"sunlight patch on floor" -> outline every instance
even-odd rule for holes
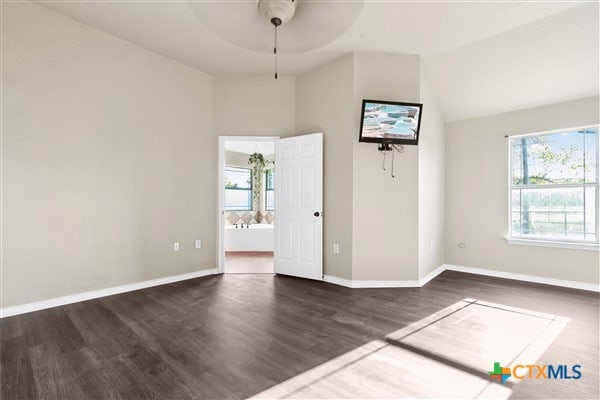
[[[486,379],[476,376],[382,341],[373,341],[352,351],[258,394],[251,398],[262,399],[306,398],[413,398],[417,397],[434,398],[474,398],[478,397],[507,399],[511,392],[510,388],[493,383]]]
[[[568,320],[552,315],[469,299],[465,299],[386,336],[386,341],[375,340],[266,390],[252,397],[257,399],[306,398],[488,398],[508,399],[515,381],[503,385],[490,379],[487,372],[491,370],[494,362],[500,362],[504,367],[519,364],[534,364],[565,326]]]
[[[392,343],[425,355],[433,355],[466,368],[471,368],[486,374],[495,361],[506,367],[522,364],[534,364],[562,330],[569,320],[553,315],[471,299],[465,299],[400,330],[386,336],[386,340]]]

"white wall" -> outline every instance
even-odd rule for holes
[[[431,89],[426,72],[421,63],[421,101],[424,105],[420,131],[418,163],[419,185],[419,203],[418,207],[419,223],[419,278],[423,277],[441,265],[445,263],[445,250],[446,246],[445,227],[445,143],[446,139],[445,128],[445,122]]]
[[[328,63],[298,77],[296,93],[296,127],[299,132],[323,131],[325,135],[325,221],[324,258],[325,274],[347,279],[389,281],[416,280],[420,277],[419,265],[421,261],[423,275],[441,265],[445,256],[443,190],[444,130],[443,119],[428,88],[423,93],[429,115],[424,120],[423,135],[428,135],[421,150],[415,146],[405,146],[405,152],[395,155],[395,179],[390,176],[391,154],[387,162],[388,172],[381,169],[382,157],[374,143],[358,143],[362,99],[394,100],[412,102],[421,102],[421,64],[419,56],[376,53],[354,53]],[[431,209],[421,218],[432,226],[420,229],[420,179],[428,186],[423,191],[423,206]],[[419,176],[419,156],[422,152],[428,163]],[[340,243],[340,254],[333,254],[331,250],[333,243]],[[420,234],[427,245],[419,246]]]
[[[214,76],[213,92],[214,130],[216,136],[288,136],[294,133],[295,129],[295,76],[281,76],[276,81],[272,76],[252,75]]]
[[[447,128],[446,180],[447,250],[447,263],[536,276],[599,284],[600,252],[592,251],[509,245],[504,239],[508,232],[508,144],[505,135],[532,133],[600,123],[598,96],[580,100],[448,124]],[[466,246],[463,250],[456,245],[463,241]]]
[[[33,3],[3,3],[3,133],[2,307],[215,267],[215,214],[207,211],[215,208],[215,196],[211,195],[216,183],[216,148],[205,140],[211,135],[212,103],[211,78],[205,74],[70,19]],[[203,239],[203,250],[193,250],[194,239]],[[176,253],[171,250],[174,241],[181,241],[182,250]]]
[[[347,279],[352,279],[352,147],[358,136],[358,130],[354,130],[354,114],[360,111],[355,109],[353,98],[353,57],[351,54],[333,61],[297,77],[296,100],[296,132],[301,133],[324,132],[324,274]],[[332,249],[334,243],[339,244],[340,254],[333,254]]]
[[[368,99],[415,102],[420,101],[420,57],[412,55],[401,55],[374,53],[354,53],[354,104],[350,115],[353,121],[352,133],[353,141],[353,269],[352,276],[354,280],[413,280],[418,278],[418,148],[414,146],[405,146],[406,152],[395,154],[395,178],[390,177],[391,161],[391,153],[388,157],[388,172],[381,170],[382,156],[377,150],[377,143],[358,143],[358,134],[360,127],[360,112],[362,99]]]
[[[217,136],[222,135],[263,135],[284,136],[322,131],[325,135],[324,267],[327,275],[356,280],[414,280],[447,263],[598,284],[599,252],[510,246],[503,239],[507,230],[507,155],[505,135],[549,130],[598,123],[598,97],[449,124],[446,143],[442,118],[417,55],[352,53],[296,77],[210,76],[55,13],[30,2],[3,4],[3,134],[2,307],[215,267],[216,183]],[[381,169],[381,157],[374,144],[358,143],[360,108],[362,98],[424,102],[420,144],[396,155],[395,179]],[[192,249],[194,239],[203,239],[203,250]],[[171,250],[173,241],[181,241],[182,250],[176,253]],[[331,253],[333,243],[340,244],[340,254]],[[458,249],[457,242],[466,242],[466,248]]]

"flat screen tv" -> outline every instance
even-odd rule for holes
[[[361,122],[359,142],[367,142],[382,143],[386,145],[392,144],[413,145],[417,145],[418,141],[422,109],[422,104],[413,103],[371,100],[363,100],[362,105]]]

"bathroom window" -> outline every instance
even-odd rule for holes
[[[225,169],[225,211],[252,211],[252,182],[251,169],[227,166]]]
[[[599,138],[597,126],[510,137],[510,233],[509,242],[517,244],[520,240],[544,242],[548,245],[556,244],[573,245],[587,245],[597,249],[599,238],[599,201],[598,168]]]
[[[265,171],[265,210],[272,211],[274,210],[274,169],[270,169]]]

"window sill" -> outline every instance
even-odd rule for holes
[[[571,249],[583,250],[600,251],[600,244],[588,243],[565,242],[544,240],[528,239],[506,238],[507,243],[511,245],[533,246],[542,247],[562,248]]]

